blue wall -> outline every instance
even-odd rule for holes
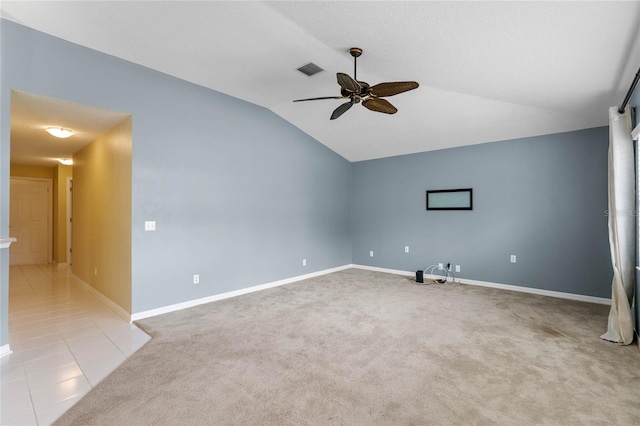
[[[596,128],[587,130],[500,142],[353,163],[351,228],[354,263],[410,271],[421,269],[431,264],[452,262],[461,265],[460,277],[477,280],[609,298],[612,273],[610,262],[607,222],[607,168],[608,128]],[[473,187],[473,211],[426,211],[425,191],[429,189],[449,189]],[[517,263],[510,263],[510,254],[517,255]],[[403,252],[405,245],[410,247],[410,253]],[[372,249],[374,257],[368,257]]]
[[[1,29],[2,69],[0,164],[0,235],[8,235],[9,120],[10,90],[17,90],[131,113],[133,117],[132,294],[132,312],[137,312],[347,264],[351,261],[349,210],[351,167],[349,162],[268,110],[255,105],[3,20]],[[0,295],[2,312],[0,344],[6,344],[8,278],[7,250],[2,250]],[[157,232],[144,232],[144,220],[157,220]],[[200,285],[192,285],[192,275],[200,273]],[[308,259],[307,267],[302,266],[302,258]]]
[[[352,164],[266,109],[167,75],[1,20],[2,88],[0,100],[0,235],[8,235],[9,169],[9,114],[11,89],[123,111],[133,115],[132,307],[133,313],[351,263],[414,271],[439,261],[462,265],[460,277],[610,298],[611,271],[606,218],[608,129],[602,128],[361,162]],[[426,212],[425,193],[426,189],[474,188],[474,210],[470,212]],[[7,343],[8,250],[0,253],[0,346]],[[157,220],[156,233],[143,232],[144,220]],[[191,282],[193,274],[200,273],[201,283],[195,287]],[[519,256],[516,264],[509,263],[511,253]],[[308,258],[308,267],[302,267],[301,258]]]

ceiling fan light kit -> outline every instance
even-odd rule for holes
[[[335,120],[351,108],[354,104],[362,102],[362,105],[369,110],[389,114],[394,114],[398,111],[391,103],[381,98],[391,96],[415,89],[419,87],[418,83],[414,81],[394,82],[388,82],[382,83],[372,86],[365,82],[357,80],[357,59],[363,52],[361,48],[353,47],[349,51],[354,60],[354,78],[344,73],[337,73],[337,81],[341,88],[341,96],[335,96],[301,99],[292,101],[295,102],[330,99],[349,99],[349,101],[341,105],[333,111],[330,119]]]

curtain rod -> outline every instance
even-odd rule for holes
[[[636,86],[640,78],[640,69],[639,69],[635,76],[635,77],[629,89],[623,102],[618,111],[618,113],[622,114],[623,113],[628,102],[630,98],[633,93]]]

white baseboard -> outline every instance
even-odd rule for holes
[[[107,306],[126,321],[130,323],[132,322],[132,318],[131,314],[96,289],[85,282],[74,274],[71,274],[81,285],[83,287]]]
[[[280,286],[352,268],[362,269],[411,277],[415,276],[415,272],[355,264],[349,264],[338,267],[319,271],[237,290],[205,297],[135,313],[130,315],[123,309],[89,285],[79,280],[87,289],[127,321],[131,322],[200,305]],[[526,287],[466,279],[456,279],[456,282],[463,284],[495,288],[526,293],[600,304],[611,305],[611,299]],[[425,275],[425,277],[437,279],[443,277],[436,275]]]
[[[9,344],[4,344],[6,345],[0,346],[0,358],[1,358],[8,355],[12,353],[11,349]]]
[[[488,287],[520,292],[540,295],[577,301],[607,305],[611,305],[611,299],[578,294],[561,292],[527,287],[496,283],[473,280],[462,279],[460,283],[478,286]]]
[[[466,279],[456,278],[456,282],[463,284],[501,289],[506,290],[546,296],[571,300],[607,305],[611,305],[611,299],[577,294],[554,291],[521,286]],[[370,266],[353,264],[352,267],[356,268],[368,270],[388,273],[406,276],[415,276],[415,272],[381,268]],[[437,279],[441,279],[442,276],[425,274],[425,277]]]
[[[355,264],[351,264],[350,267],[358,269],[362,269],[367,270],[392,274],[406,276],[415,276],[415,272],[412,272],[400,270],[384,268],[371,266]]]
[[[230,298],[250,293],[284,285],[299,281],[316,277],[351,268],[353,265],[348,264],[338,267],[319,271],[259,285],[201,298],[170,305],[145,311],[135,313],[131,315],[131,321],[135,321],[196,306],[212,302]]]

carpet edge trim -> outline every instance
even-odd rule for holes
[[[254,286],[231,291],[201,298],[191,300],[135,313],[131,314],[131,321],[136,321],[147,318],[184,309],[200,305],[238,296],[263,290],[288,284],[295,282],[320,276],[343,270],[352,268],[353,264],[348,264],[337,267],[314,272]]]
[[[461,279],[457,278],[456,282],[463,284],[500,289],[519,292],[546,296],[558,298],[598,304],[607,305],[611,305],[611,299],[592,296],[541,289],[514,285],[497,283],[468,279]],[[354,264],[354,268],[407,276],[415,276],[415,272],[384,268],[364,265]],[[435,275],[425,275],[425,277],[440,279],[443,276]]]

